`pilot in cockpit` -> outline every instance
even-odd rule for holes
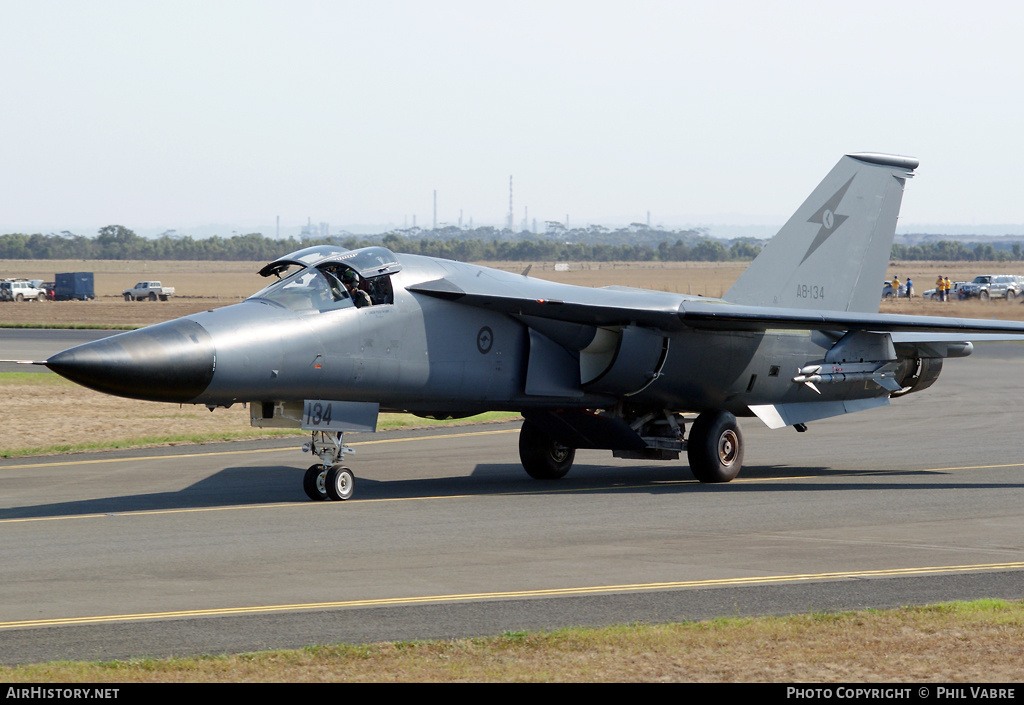
[[[342,280],[356,307],[359,308],[372,305],[372,301],[368,293],[359,287],[359,278],[355,271],[346,268],[342,275]]]

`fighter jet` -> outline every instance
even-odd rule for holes
[[[305,473],[303,488],[312,500],[345,500],[353,495],[354,476],[345,463],[344,432],[375,430],[379,411],[407,412],[433,418],[462,417],[492,410],[522,413],[519,453],[525,473],[539,480],[558,480],[571,469],[576,448],[605,449],[622,458],[671,461],[686,453],[692,475],[705,484],[727,482],[738,476],[745,446],[736,417],[756,417],[773,429],[791,426],[803,432],[812,421],[882,406],[936,383],[944,358],[971,354],[971,334],[1024,339],[1024,323],[879,314],[879,301],[905,184],[919,164],[915,158],[860,152],[844,156],[721,299],[612,286],[592,288],[554,283],[472,264],[392,252],[380,246],[351,250],[325,244],[287,254],[259,271],[274,281],[246,301],[71,348],[41,363],[67,378],[101,392],[137,399],[224,407],[247,402],[253,426],[298,427],[312,434],[303,448],[319,458]]]

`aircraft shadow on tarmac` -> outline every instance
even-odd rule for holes
[[[949,480],[953,473],[928,472],[936,481],[921,482],[921,471],[909,470],[884,471],[840,469],[817,466],[755,466],[744,468],[742,480],[724,484],[702,484],[694,480],[685,466],[622,466],[577,465],[569,476],[557,481],[545,482],[525,478],[519,464],[479,464],[469,476],[379,480],[357,477],[357,491],[351,504],[364,500],[407,499],[462,496],[597,493],[682,494],[714,492],[827,492],[881,490],[890,493],[895,490],[961,489],[968,485],[973,488],[1022,489],[1024,483],[965,483],[962,476]],[[125,495],[0,509],[0,520],[210,508],[265,504],[310,503],[300,488],[301,470],[291,466],[229,467],[186,488],[175,491]],[[906,482],[892,482],[893,477],[919,478]],[[771,482],[785,477],[787,482]]]

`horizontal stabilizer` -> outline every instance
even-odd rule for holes
[[[825,311],[734,305],[714,300],[692,301],[683,302],[678,317],[688,326],[707,329],[760,331],[770,329],[809,330],[863,330],[881,332],[964,334],[978,333],[993,334],[1006,333],[1006,339],[1020,339],[1024,334],[1024,322],[1007,321],[857,312]],[[927,336],[919,336],[916,340],[921,343],[927,341]],[[965,338],[960,334],[950,340]]]

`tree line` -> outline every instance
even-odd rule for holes
[[[656,245],[582,241],[573,237],[574,231],[559,232],[559,237],[518,235],[508,239],[496,238],[491,227],[482,229],[478,237],[473,237],[474,231],[459,231],[458,237],[446,232],[390,233],[369,237],[344,236],[276,239],[255,233],[224,238],[217,236],[201,239],[165,236],[145,239],[124,226],[111,225],[100,229],[95,238],[71,233],[29,235],[18,233],[0,235],[0,259],[209,260],[268,261],[302,248],[322,244],[334,244],[350,249],[382,244],[393,251],[466,261],[719,261],[752,259],[761,249],[756,242],[744,239],[728,243],[707,237],[695,231],[677,234],[674,240],[663,240]]]
[[[364,237],[350,235],[327,238],[269,238],[259,233],[198,239],[165,235],[157,238],[144,238],[122,225],[103,226],[93,238],[64,231],[59,234],[0,234],[0,259],[205,260],[269,261],[290,252],[317,244],[333,244],[350,249],[380,244],[394,251],[464,261],[743,261],[753,259],[762,249],[759,241],[749,238],[726,241],[711,238],[701,231],[657,231],[635,225],[616,231],[596,226],[540,235],[502,231],[490,227],[467,230],[450,228],[434,231],[414,229]],[[1017,261],[1022,259],[1022,244],[967,244],[957,241],[940,241],[911,245],[893,244],[891,254],[893,261]]]
[[[940,241],[911,246],[894,244],[892,248],[891,259],[895,261],[919,261],[923,260],[946,261],[1017,261],[1022,259],[1022,243],[1012,243],[1008,249],[997,249],[992,243],[977,243],[970,247],[966,244],[958,241]]]

